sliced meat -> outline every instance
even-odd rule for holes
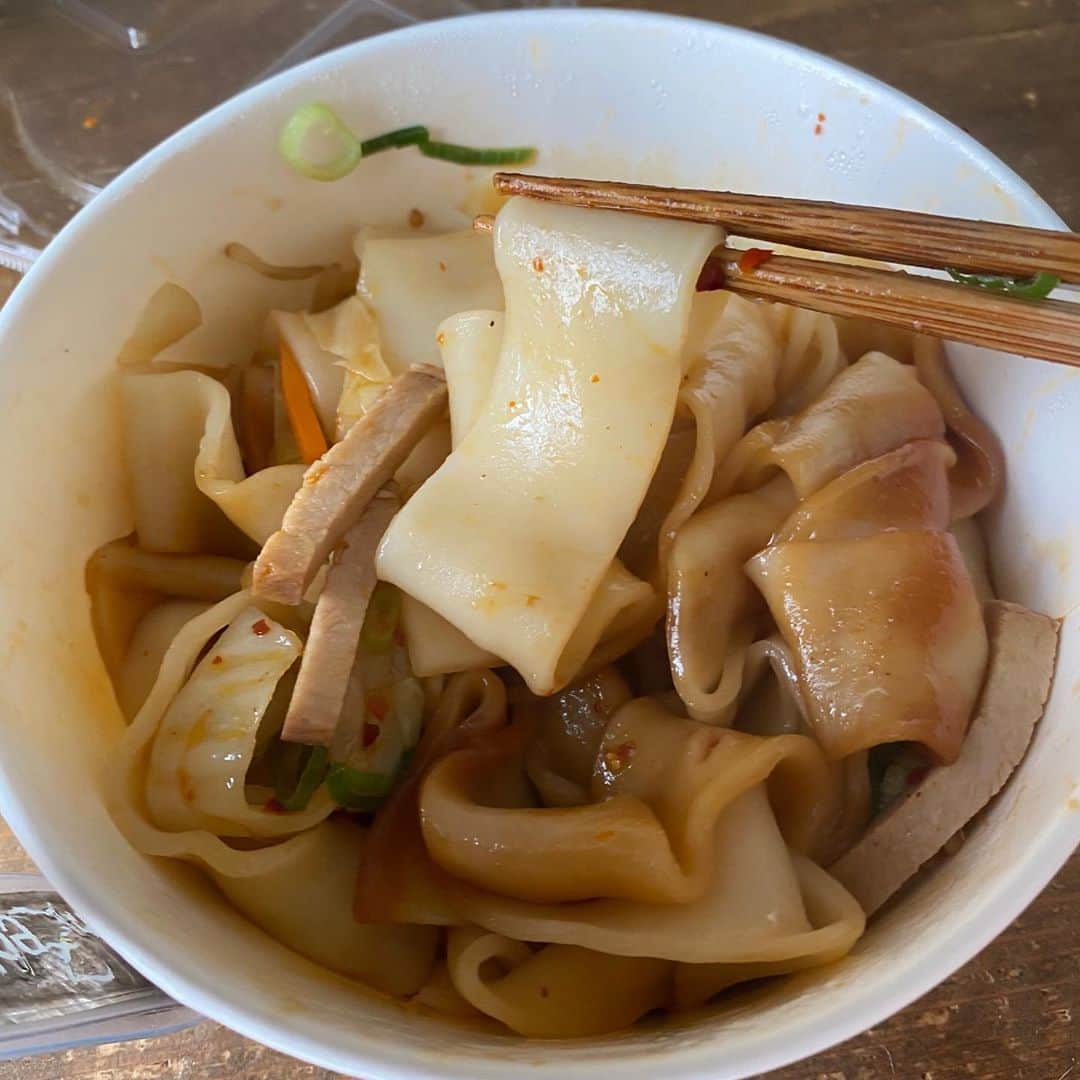
[[[398,498],[390,491],[381,491],[368,505],[357,522],[346,533],[338,547],[316,606],[296,683],[281,733],[283,740],[308,744],[329,746],[340,719],[367,609],[376,582],[375,555],[382,536],[399,506]]]
[[[992,600],[985,605],[990,649],[989,667],[981,698],[956,763],[933,769],[913,792],[878,818],[857,843],[828,869],[859,901],[868,915],[875,911],[998,792],[1023,757],[1048,696],[1052,680],[1060,622],[1013,604]]]
[[[281,528],[266,541],[255,565],[252,589],[256,598],[297,605],[321,564],[380,488],[388,481],[428,430],[447,410],[447,389],[442,371],[430,365],[416,365],[399,376],[363,417],[352,426],[343,439],[310,466],[284,517]]]

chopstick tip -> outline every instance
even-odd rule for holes
[[[512,194],[518,190],[518,186],[526,174],[500,171],[495,173],[492,179],[493,186],[497,192],[504,194]]]

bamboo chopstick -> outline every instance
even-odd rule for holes
[[[699,280],[699,288],[726,288],[740,294],[788,303],[835,315],[872,319],[954,341],[959,341],[1080,367],[1080,305],[1051,300],[1029,301],[931,278],[837,262],[773,255],[748,270],[739,265],[746,252],[720,247],[709,258]],[[491,231],[495,219],[483,214],[473,221],[477,230]]]
[[[940,269],[951,268],[967,272],[1027,276],[1044,270],[1067,282],[1080,282],[1080,234],[946,217],[922,213],[787,198],[687,189],[673,189],[618,182],[547,177],[499,172],[493,179],[498,192],[597,208],[613,209],[720,225],[733,234],[805,248]]]
[[[788,303],[830,314],[871,319],[939,337],[1080,367],[1080,305],[1053,300],[1031,301],[922,276],[819,260],[773,256],[750,271],[739,268],[740,252],[724,248],[710,258],[708,272],[714,273],[718,263],[723,269],[723,287],[742,294]]]

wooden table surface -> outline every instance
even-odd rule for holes
[[[1080,220],[1080,0],[657,0],[651,3],[611,3],[615,7],[642,7],[720,20],[786,38],[851,63],[908,92],[957,123],[1015,168],[1076,228]],[[1077,854],[1023,916],[979,956],[941,986],[887,1022],[835,1049],[771,1075],[769,1080],[970,1080],[1080,1080],[1080,958],[1080,858]],[[23,1059],[0,1067],[5,1080],[157,1080],[206,1077],[221,1080],[332,1080],[337,1074],[293,1061],[208,1021],[174,1036]],[[0,821],[0,873],[30,869],[30,862]],[[0,303],[12,282],[0,269]]]

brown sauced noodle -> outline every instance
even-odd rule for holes
[[[744,981],[828,964],[851,949],[864,929],[864,910],[827,867],[862,837],[878,803],[875,757],[899,742],[928,765],[957,759],[988,666],[981,604],[990,588],[974,519],[1001,487],[1002,457],[992,434],[963,404],[936,343],[695,287],[704,259],[723,236],[710,227],[510,200],[490,236],[366,230],[356,242],[361,269],[329,278],[307,312],[272,312],[251,364],[229,371],[154,366],[151,353],[197,327],[195,299],[167,293],[126,348],[121,390],[134,534],[100,549],[87,568],[96,630],[130,725],[118,752],[111,804],[118,825],[139,850],[200,865],[238,909],[293,951],[423,1008],[540,1037],[591,1036],[627,1026],[653,1010],[691,1008]],[[319,698],[319,746],[299,744],[290,708],[297,686]],[[275,268],[233,244],[229,254],[275,280],[314,278],[323,264]],[[385,513],[361,550],[356,525],[378,489]],[[331,448],[305,472],[300,450],[315,433]],[[400,398],[407,431],[386,414]],[[285,401],[279,361],[292,357]],[[428,406],[409,396],[423,382]]]

